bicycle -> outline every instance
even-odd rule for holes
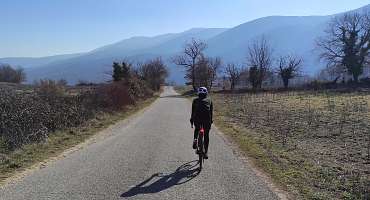
[[[201,171],[203,166],[205,153],[204,144],[204,137],[205,131],[203,127],[204,126],[201,126],[199,131],[198,138],[197,148],[196,153],[197,153],[199,157],[199,162],[198,160],[200,167],[200,169]]]

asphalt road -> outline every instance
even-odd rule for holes
[[[0,200],[49,199],[67,199],[71,200],[86,199],[156,199],[160,200],[171,199],[223,199],[249,199],[253,200],[262,199],[279,199],[252,170],[234,154],[232,149],[215,130],[211,130],[209,155],[210,159],[205,162],[204,169],[199,173],[195,152],[191,149],[192,139],[192,130],[188,121],[190,113],[190,102],[176,95],[173,89],[168,87],[157,101],[141,114],[133,119],[128,123],[119,123],[109,129],[109,136],[99,141],[68,155],[64,158],[51,163],[44,168],[32,172],[21,179],[0,189]]]

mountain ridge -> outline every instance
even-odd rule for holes
[[[30,81],[42,78],[48,78],[57,79],[64,78],[73,84],[80,80],[99,82],[104,81],[103,74],[110,70],[110,66],[113,61],[119,61],[126,59],[133,61],[140,61],[158,56],[162,57],[169,65],[171,75],[169,80],[173,80],[179,83],[184,83],[183,74],[183,70],[169,62],[170,58],[180,52],[185,43],[193,38],[204,40],[208,44],[207,55],[220,57],[226,62],[246,63],[248,45],[257,38],[263,36],[270,41],[276,55],[291,53],[304,57],[304,72],[311,75],[317,73],[324,65],[318,62],[318,53],[314,51],[315,47],[315,40],[323,34],[328,22],[333,16],[337,16],[343,13],[324,16],[270,16],[264,17],[247,22],[231,28],[195,28],[179,33],[170,33],[153,36],[139,36],[133,37],[119,41],[70,58],[56,57],[60,59],[37,66],[34,64],[30,67],[26,67],[26,72]],[[370,9],[370,3],[369,5],[347,12],[356,12]],[[5,60],[0,58],[0,64]]]

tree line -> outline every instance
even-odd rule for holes
[[[126,60],[120,63],[116,62],[113,62],[112,68],[112,78],[113,82],[122,82],[126,84],[131,80],[139,80],[144,82],[148,87],[154,91],[158,91],[160,89],[161,85],[165,84],[166,79],[168,76],[168,68],[161,58],[160,57],[152,59],[145,61],[147,62],[137,64],[136,66],[132,63]]]
[[[204,41],[193,39],[185,45],[182,54],[175,56],[172,60],[176,65],[183,66],[186,72],[185,77],[187,84],[192,86],[194,90],[200,86],[204,86],[211,89],[214,83],[219,77],[221,73],[230,81],[230,89],[234,89],[242,77],[245,77],[245,81],[249,83],[253,89],[260,89],[263,83],[270,75],[275,73],[279,75],[283,81],[286,88],[289,84],[289,80],[299,75],[298,73],[303,62],[300,57],[291,55],[281,56],[278,60],[276,68],[273,68],[274,63],[273,52],[271,47],[266,39],[263,37],[260,39],[256,40],[248,47],[247,66],[239,66],[234,63],[229,63],[225,66],[220,57],[209,57],[204,54],[207,47],[207,45]]]
[[[183,66],[186,72],[185,77],[187,84],[192,86],[195,89],[200,86],[205,86],[211,89],[214,82],[218,79],[221,71],[225,79],[229,82],[231,90],[235,89],[236,85],[242,81],[251,85],[252,89],[261,89],[264,82],[275,77],[279,77],[283,84],[284,88],[288,88],[290,81],[291,80],[302,75],[303,58],[298,55],[291,54],[275,56],[272,48],[265,36],[255,40],[247,47],[248,51],[245,61],[246,65],[238,65],[234,63],[230,63],[224,64],[220,58],[207,57],[204,52],[207,48],[207,44],[203,41],[194,39],[186,44],[181,54],[174,57],[172,60],[176,65]],[[335,83],[339,78],[343,78],[347,76],[351,77],[349,82],[358,83],[361,76],[364,72],[364,69],[370,65],[370,15],[367,11],[360,13],[349,13],[339,16],[334,17],[329,23],[324,36],[318,38],[316,42],[317,50],[319,51],[321,60],[327,62],[327,67],[322,71],[334,77]]]
[[[113,82],[121,82],[121,81],[128,84],[129,80],[136,79],[143,81],[149,87],[154,91],[159,90],[161,85],[164,84],[166,79],[168,75],[168,68],[165,64],[161,58],[154,58],[143,63],[137,64],[137,66],[127,61],[120,62],[113,62],[112,69],[111,77]],[[26,81],[26,75],[22,67],[15,68],[10,65],[6,64],[0,64],[0,82],[16,83],[18,84]],[[44,82],[46,81],[51,82],[51,80],[41,80],[33,82],[35,86],[39,85],[40,82]],[[67,83],[63,78],[57,82],[63,82],[62,86],[63,85],[67,85]]]

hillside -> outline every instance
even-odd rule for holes
[[[246,23],[231,29],[213,38],[208,41],[209,47],[208,53],[214,56],[219,55],[226,61],[233,62],[245,63],[245,59],[247,54],[247,50],[249,43],[259,37],[264,36],[270,41],[276,55],[289,53],[293,53],[304,57],[305,62],[304,71],[310,74],[315,73],[320,67],[317,62],[317,56],[314,51],[316,38],[320,36],[325,28],[326,24],[330,17],[291,17],[275,16],[263,18]]]

